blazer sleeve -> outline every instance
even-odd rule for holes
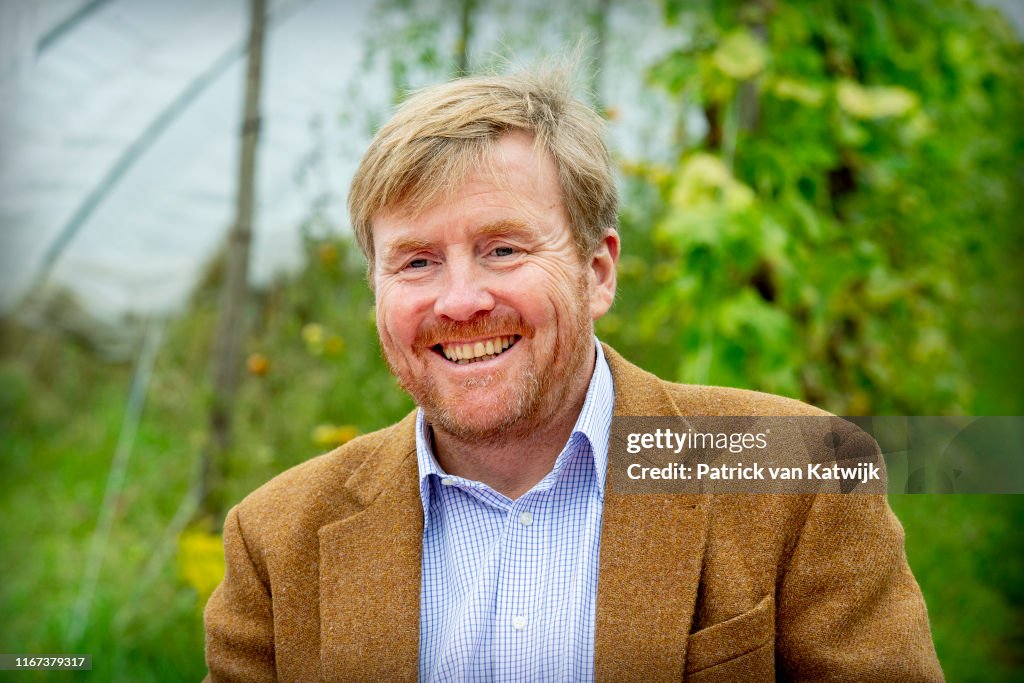
[[[273,613],[270,590],[254,564],[243,534],[237,507],[229,512],[225,520],[223,533],[226,565],[225,577],[208,601],[205,611],[206,642],[205,646],[206,660],[209,671],[206,681],[276,681],[274,647]]]
[[[906,561],[903,530],[883,495],[846,494],[815,495],[782,576],[777,598],[777,667],[781,679],[828,681],[943,681],[943,675],[933,646],[924,599]]]

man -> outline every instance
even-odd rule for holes
[[[469,78],[423,90],[406,102],[376,136],[354,179],[349,203],[356,237],[368,259],[381,345],[392,371],[420,408],[406,419],[284,473],[243,500],[225,519],[226,576],[206,607],[207,659],[213,680],[703,680],[941,680],[922,598],[904,557],[902,531],[881,495],[625,495],[606,488],[611,415],[825,415],[804,403],[754,392],[665,383],[595,342],[593,324],[613,303],[620,243],[616,227],[617,198],[600,119],[572,96],[556,76]]]

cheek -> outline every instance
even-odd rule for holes
[[[385,285],[377,290],[376,303],[376,318],[378,333],[382,339],[394,343],[411,341],[415,334],[415,328],[412,322],[416,318],[410,297],[403,294],[400,287]]]
[[[581,283],[585,275],[581,268],[573,268],[571,263],[560,262],[538,262],[536,269],[517,287],[517,296],[523,301],[532,302],[531,310],[534,314],[553,315],[560,317],[567,312],[575,311],[579,306],[579,297],[587,294],[587,289]]]
[[[401,287],[393,287],[378,292],[376,308],[376,322],[378,336],[392,366],[408,368],[424,361],[426,357],[421,350],[414,349],[414,344],[425,323],[431,319],[431,303],[417,292]]]
[[[393,364],[398,358],[404,355],[404,350],[407,346],[402,340],[403,331],[400,324],[401,316],[396,317],[393,311],[387,310],[382,311],[379,305],[376,319],[377,333],[382,346]]]
[[[559,278],[548,284],[547,291],[549,300],[554,310],[554,315],[564,324],[570,316],[575,316],[581,305],[581,302],[587,300],[588,294],[588,289],[582,279],[584,274],[577,272],[561,272]]]

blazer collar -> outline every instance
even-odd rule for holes
[[[355,513],[320,528],[320,587],[321,657],[325,677],[412,681],[417,679],[423,521],[415,449],[415,411],[394,426],[344,484],[359,508]],[[624,680],[634,676],[638,660],[670,679],[681,679],[702,564],[707,524],[705,508],[699,496],[661,495],[628,495],[606,492],[602,526],[596,622],[595,673],[596,680]],[[607,345],[603,346],[615,387],[615,415],[679,415],[679,411],[660,379],[629,363]]]
[[[319,528],[319,540],[321,663],[324,680],[417,680],[421,555],[423,515],[418,489],[414,430],[416,417],[414,412],[395,425],[344,484],[357,504],[357,512]]]

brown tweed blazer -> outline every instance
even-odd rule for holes
[[[595,674],[599,681],[759,681],[781,679],[824,681],[940,681],[943,676],[932,644],[925,604],[905,559],[902,528],[881,495],[624,495],[608,492],[604,506],[596,621]],[[412,414],[393,426],[363,437],[281,474],[242,501],[225,520],[226,576],[206,606],[206,653],[211,681],[413,681],[417,679],[422,517]],[[632,365],[605,346],[615,388],[616,415],[802,415],[823,413],[797,401],[749,391],[667,383]]]

